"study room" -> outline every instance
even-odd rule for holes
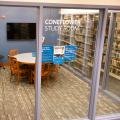
[[[43,120],[70,120],[84,118],[88,118],[88,120],[96,120],[92,118],[94,112],[95,116],[108,116],[120,113],[120,74],[120,52],[119,54],[120,46],[120,10],[108,10],[107,12],[98,8],[68,7],[57,7],[50,6],[39,9],[36,5],[32,6],[27,6],[9,6],[0,6],[0,120],[14,119],[23,120],[38,120],[39,116]],[[97,97],[96,100],[95,93]]]

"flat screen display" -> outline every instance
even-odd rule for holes
[[[22,40],[35,40],[36,38],[36,23],[7,23],[7,40],[12,41],[16,41],[19,40],[17,41]]]

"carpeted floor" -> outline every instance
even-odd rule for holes
[[[89,106],[88,102],[90,91],[88,84],[84,82],[75,76],[67,70],[65,68],[61,67],[59,73],[58,79],[56,81],[53,76],[51,78],[49,82],[49,86],[45,86],[45,81],[42,81],[41,98],[41,102],[42,112],[41,114],[42,120],[63,120],[75,118],[85,117],[87,116],[88,106]],[[34,114],[35,96],[35,92],[34,85],[29,83],[30,82],[26,80],[20,81],[22,82],[18,85],[17,86],[16,81],[14,77],[13,76],[11,83],[10,80],[10,72],[8,68],[4,69],[0,69],[0,120],[34,120]],[[120,104],[116,103],[109,98],[101,94],[99,94],[99,98],[97,106],[97,114],[104,115],[104,114],[108,114],[120,112]]]

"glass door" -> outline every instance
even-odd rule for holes
[[[43,8],[43,36],[45,39],[42,46],[42,71],[41,76],[42,80],[41,93],[41,107],[42,105],[41,118],[44,119],[57,120],[71,119],[75,119],[88,117],[89,105],[91,86],[82,79],[87,77],[90,81],[92,79],[92,75],[94,75],[93,70],[94,65],[93,64],[94,56],[96,48],[96,36],[99,36],[98,29],[98,24],[101,29],[100,25],[103,20],[103,12],[101,12],[101,18],[99,15],[99,10],[83,9],[73,9],[57,8],[53,8]],[[101,94],[100,96],[104,101],[101,100],[99,103],[100,108],[98,113],[100,114],[102,113],[106,114],[109,112],[102,108],[105,105],[111,105],[108,103],[109,99],[105,96]],[[44,77],[45,66],[46,66],[46,71],[48,71]],[[100,44],[97,44],[98,49]],[[94,106],[91,106],[91,109],[93,109]],[[95,68],[94,71],[97,75]],[[97,67],[97,62],[95,62],[95,63]],[[100,43],[99,39],[97,42]],[[99,22],[99,18],[100,20],[101,22]]]
[[[112,33],[111,40],[112,38],[111,43],[113,45],[109,46],[110,48],[109,47],[110,51],[110,54],[109,59],[110,57],[109,62],[110,60],[109,66],[108,73],[109,71],[106,81],[107,81],[106,85],[106,89],[117,96],[118,97],[120,98],[120,93],[117,91],[120,91],[120,28],[119,30],[120,26],[120,12],[115,11],[110,14],[113,14],[113,29],[114,31]]]
[[[120,28],[119,30],[120,22],[120,13],[119,11],[109,10],[108,13],[108,17],[106,31],[104,47],[103,59],[101,69],[101,80],[102,90],[99,91],[99,94],[97,108],[97,115],[107,115],[111,114],[120,113],[120,96],[119,92],[120,88],[120,55],[119,51],[120,47]],[[107,103],[100,105],[100,102],[105,102],[103,101],[107,100]],[[104,111],[106,111],[107,112],[102,112],[101,109]],[[108,96],[109,94],[109,98]]]

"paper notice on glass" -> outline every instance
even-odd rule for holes
[[[54,46],[54,55],[64,55],[65,51],[65,46]]]

